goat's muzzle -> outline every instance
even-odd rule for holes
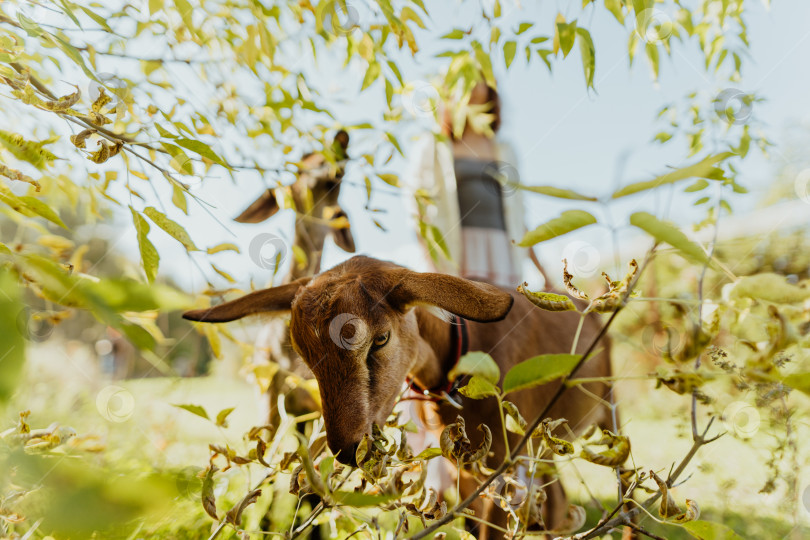
[[[345,447],[339,450],[336,454],[336,459],[341,463],[348,466],[357,467],[356,456],[356,452],[360,442],[356,442]]]

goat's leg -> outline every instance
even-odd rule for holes
[[[545,485],[544,489],[547,498],[541,509],[541,514],[546,530],[559,530],[566,527],[566,518],[568,517],[569,501],[561,482],[555,472],[552,474],[546,474],[542,476],[542,485]]]

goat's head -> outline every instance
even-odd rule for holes
[[[417,273],[387,262],[358,256],[313,278],[304,278],[288,284],[252,293],[233,301],[210,308],[186,312],[183,317],[195,321],[224,322],[259,313],[291,311],[290,329],[293,345],[315,375],[321,393],[328,445],[341,462],[354,463],[354,449],[375,422],[382,425],[391,411],[405,379],[420,360],[433,354],[428,344],[420,335],[416,316],[412,308],[418,305],[433,306],[470,320],[483,322],[499,320],[505,317],[512,305],[512,296],[496,287],[443,274]]]

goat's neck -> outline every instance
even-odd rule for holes
[[[450,324],[432,314],[424,308],[416,307],[415,311],[421,342],[417,350],[416,361],[411,374],[421,387],[431,389],[444,385],[447,381],[447,376],[456,361],[450,330]]]

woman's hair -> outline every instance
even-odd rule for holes
[[[500,107],[501,105],[499,95],[496,89],[482,81],[480,84],[486,84],[487,94],[485,103],[490,104],[490,108],[487,113],[492,114],[493,118],[490,124],[493,133],[497,133],[500,127],[501,119]],[[452,115],[452,108],[446,105],[440,119],[440,127],[443,134],[451,138],[456,138],[453,136]],[[464,131],[466,132],[468,128],[465,124]]]

